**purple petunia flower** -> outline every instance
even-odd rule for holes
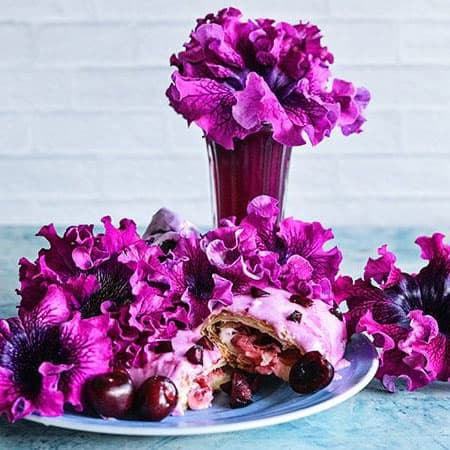
[[[259,196],[249,203],[248,210],[248,216],[241,221],[240,226],[245,229],[248,234],[253,235],[260,251],[269,252],[276,256],[276,270],[271,260],[272,270],[279,274],[278,278],[281,287],[295,292],[297,290],[303,291],[306,282],[313,282],[317,291],[316,295],[323,296],[318,293],[322,290],[326,299],[326,292],[330,293],[332,285],[338,272],[340,263],[342,259],[342,254],[336,246],[326,251],[323,246],[334,237],[331,229],[324,229],[320,223],[316,222],[309,223],[289,218],[284,219],[277,223],[277,218],[279,213],[278,202],[273,198],[266,196]]]
[[[180,239],[175,250],[175,258],[166,262],[170,279],[170,294],[174,303],[183,303],[188,309],[188,320],[191,327],[194,328],[200,324],[209,314],[212,309],[219,303],[226,304],[230,304],[232,300],[232,290],[233,282],[219,275],[216,268],[212,265],[203,249],[202,250],[200,239],[193,237]]]
[[[346,316],[349,334],[365,331],[374,336],[376,345],[382,349],[380,366],[377,376],[389,391],[395,391],[395,380],[400,379],[406,380],[408,389],[412,390],[425,385],[434,380],[450,381],[450,246],[443,243],[444,235],[437,233],[430,237],[420,237],[415,241],[421,248],[423,258],[430,262],[416,274],[404,274],[395,265],[396,257],[383,246],[379,249],[380,258],[368,260],[363,278],[354,282],[348,277],[340,278],[337,283],[338,296],[347,302],[349,310]]]
[[[19,317],[7,320],[0,320],[0,414],[5,413],[11,422],[15,421],[33,412],[48,416],[54,416],[62,414],[64,403],[69,403],[78,410],[82,410],[81,393],[83,383],[91,376],[108,371],[111,357],[111,344],[106,335],[108,321],[106,317],[83,320],[78,312],[72,316],[63,289],[51,285],[38,306],[31,311],[20,310]]]
[[[190,35],[190,41],[184,44],[185,49],[176,55],[172,55],[171,62],[177,69],[172,76],[172,83],[166,92],[173,108],[190,123],[194,122],[205,131],[205,135],[226,148],[233,148],[233,138],[241,139],[260,130],[268,123],[273,127],[273,139],[288,146],[304,145],[306,135],[314,146],[322,141],[325,136],[329,136],[334,127],[340,126],[345,135],[360,132],[364,121],[363,112],[371,98],[369,92],[346,81],[335,79],[329,89],[328,82],[331,75],[329,65],[333,63],[333,57],[326,47],[322,47],[320,30],[314,25],[307,23],[292,24],[265,19],[242,21],[242,13],[234,8],[227,8],[197,21],[197,25]]]
[[[50,242],[50,249],[41,249],[37,260],[33,263],[23,257],[20,261],[20,277],[21,285],[19,293],[22,298],[21,307],[29,310],[39,304],[49,285],[55,284],[63,287],[70,299],[71,309],[81,312],[83,318],[95,316],[101,314],[101,304],[106,301],[112,301],[119,306],[132,302],[132,288],[129,281],[133,271],[128,262],[124,263],[120,261],[120,256],[125,249],[140,239],[134,222],[126,219],[122,220],[118,229],[113,226],[110,217],[104,217],[102,221],[105,228],[105,233],[94,234],[93,225],[84,225],[69,227],[61,238],[52,225],[45,226],[39,231],[38,236],[43,236]]]

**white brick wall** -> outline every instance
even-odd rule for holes
[[[143,224],[158,206],[168,205],[201,224],[210,221],[208,176],[206,154],[199,129],[187,129],[184,121],[169,108],[164,94],[170,77],[169,54],[180,49],[196,17],[227,5],[228,1],[201,0],[0,0],[0,223],[94,222],[107,212],[117,218],[128,215]],[[326,43],[336,56],[335,74],[369,87],[373,97],[364,134],[345,138],[338,134],[315,149],[296,148],[291,171],[287,212],[309,219],[319,219],[328,224],[431,225],[448,232],[450,220],[450,0],[306,0],[302,1],[244,0],[236,3],[249,16],[269,16],[285,20],[312,20],[322,28]]]

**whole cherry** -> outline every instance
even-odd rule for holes
[[[85,397],[89,406],[101,417],[106,417],[123,418],[132,407],[134,390],[133,384],[127,372],[118,370],[113,372],[95,376],[89,379],[86,383],[84,388]]]
[[[324,388],[332,381],[334,374],[334,367],[317,351],[313,351],[303,354],[291,368],[289,375],[289,384],[294,391],[301,394],[309,394]]]
[[[176,386],[169,378],[162,376],[154,376],[147,379],[138,390],[135,396],[135,411],[142,419],[152,421],[159,421],[168,416],[174,409],[178,401],[178,392]]]

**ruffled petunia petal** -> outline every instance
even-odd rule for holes
[[[371,312],[369,310],[360,320],[357,327],[357,332],[366,332],[373,336],[375,345],[383,350],[380,356],[380,366],[377,372],[376,377],[381,380],[385,388],[392,393],[396,391],[396,380],[404,380],[407,384],[407,390],[413,390],[426,385],[434,379],[425,371],[425,363],[423,358],[411,357],[410,353],[406,353],[399,348],[399,343],[406,339],[409,333],[409,329],[395,324],[381,324],[374,319]]]
[[[255,130],[247,129],[238,124],[234,119],[232,115],[232,108],[236,103],[235,95],[233,90],[225,85],[217,82],[211,79],[189,79],[175,72],[172,78],[174,83],[168,93],[172,106],[190,122],[194,122],[204,130],[206,135],[219,144],[228,149],[233,148],[233,138],[243,139]]]
[[[112,353],[111,342],[107,334],[108,326],[108,316],[101,316],[90,319],[82,319],[78,313],[69,321],[64,323],[61,328],[61,340],[62,344],[72,356],[72,362],[69,369],[61,374],[60,386],[64,394],[65,401],[71,404],[76,410],[82,410],[82,388],[85,381],[89,378],[95,375],[107,372],[110,366],[110,362],[112,358]]]
[[[409,353],[418,353],[422,355],[426,361],[425,368],[428,373],[434,378],[443,381],[449,381],[450,375],[450,341],[449,337],[439,332],[439,328],[438,324],[434,318],[426,315],[420,310],[414,310],[409,314],[411,331],[406,339],[401,344],[401,349]]]
[[[281,239],[283,243],[281,253],[281,257],[282,261],[287,261],[291,256],[298,255],[309,261],[313,269],[312,280],[317,281],[323,278],[327,278],[333,281],[337,274],[342,257],[340,250],[336,246],[329,250],[324,250],[324,245],[335,236],[330,229],[324,229],[319,222],[308,223],[288,218],[280,221],[280,230],[277,234]]]
[[[50,285],[42,299],[37,306],[31,309],[19,308],[19,316],[23,323],[38,323],[44,326],[58,325],[68,320],[71,314],[68,299],[64,290],[64,289],[56,285]]]
[[[445,235],[441,233],[434,233],[431,237],[425,236],[418,237],[415,242],[418,244],[421,249],[421,258],[428,260],[439,259],[443,259],[448,261],[450,258],[450,245],[445,244],[444,241]]]
[[[374,280],[381,286],[385,288],[389,287],[399,282],[402,277],[401,270],[395,266],[396,258],[393,252],[388,251],[387,245],[383,245],[378,250],[379,258],[375,259],[369,258],[364,271],[364,279],[367,281]]]

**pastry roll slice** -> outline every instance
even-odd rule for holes
[[[282,290],[273,288],[265,288],[264,291],[253,288],[252,293],[248,295],[238,295],[234,297],[232,305],[226,306],[215,312],[207,319],[201,330],[204,335],[217,346],[228,364],[248,372],[268,375],[273,374],[288,382],[290,369],[303,353],[317,351],[332,364],[336,370],[348,364],[343,358],[347,339],[345,325],[338,313],[323,301],[306,299]]]

